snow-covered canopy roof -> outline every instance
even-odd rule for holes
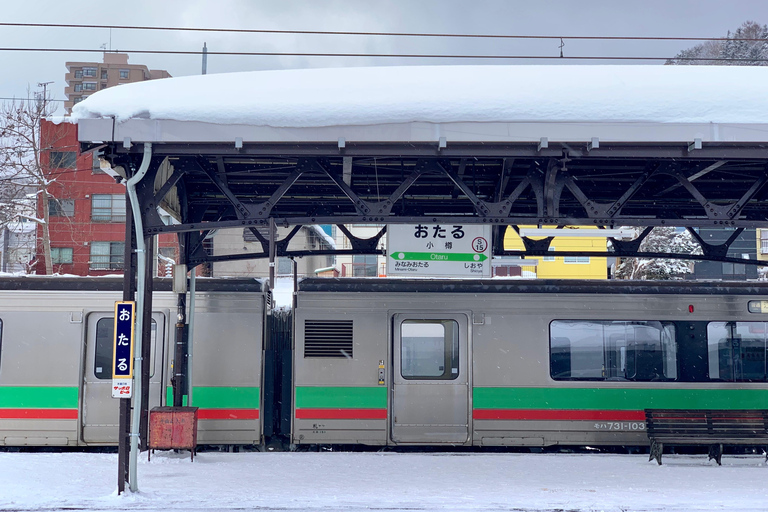
[[[450,141],[527,142],[546,137],[552,140],[651,141],[768,141],[768,67],[696,66],[551,66],[425,66],[285,70],[190,76],[129,84],[100,91],[74,107],[72,117],[80,123],[80,140],[123,140],[124,136],[136,141],[331,141],[436,141],[443,136]]]

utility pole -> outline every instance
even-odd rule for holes
[[[205,75],[207,74],[207,47],[205,41],[204,44],[202,51],[202,74]]]
[[[55,82],[51,81],[47,81],[49,82],[41,82],[37,84],[38,87],[42,87],[43,88],[42,101],[42,110],[45,111],[45,109],[47,101],[47,86]]]

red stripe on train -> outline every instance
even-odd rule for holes
[[[259,409],[200,409],[198,412],[198,420],[252,420],[259,419]]]
[[[528,410],[506,409],[473,409],[473,418],[480,420],[560,420],[583,421],[645,421],[645,415],[644,411],[634,411],[576,410]]]
[[[78,409],[44,409],[0,408],[0,419],[42,419],[65,420],[76,420],[78,417]]]
[[[298,419],[387,419],[387,409],[351,409],[303,408],[301,409],[296,409],[295,416]]]

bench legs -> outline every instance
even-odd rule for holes
[[[718,465],[721,465],[721,461],[723,449],[723,444],[713,444],[715,445],[710,445],[709,450],[709,456],[708,460],[714,459]]]
[[[658,465],[662,465],[663,443],[657,442],[656,440],[652,440],[651,443],[649,461],[656,459]]]

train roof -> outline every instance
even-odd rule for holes
[[[409,278],[405,279],[391,278],[308,278],[299,282],[298,288],[300,292],[368,292],[385,293],[389,292],[410,293],[566,293],[593,294],[603,293],[642,294],[681,294],[704,295],[736,294],[751,295],[768,295],[768,283],[750,282],[663,281],[597,280],[560,280],[544,279],[538,280],[494,279],[478,280]]]
[[[48,276],[0,276],[0,290],[29,290],[52,291],[64,290],[79,291],[123,291],[123,276],[107,277]],[[264,292],[266,287],[264,281],[253,279],[196,278],[196,290],[203,292]],[[172,280],[167,278],[158,278],[153,281],[153,287],[155,291],[172,291]]]

